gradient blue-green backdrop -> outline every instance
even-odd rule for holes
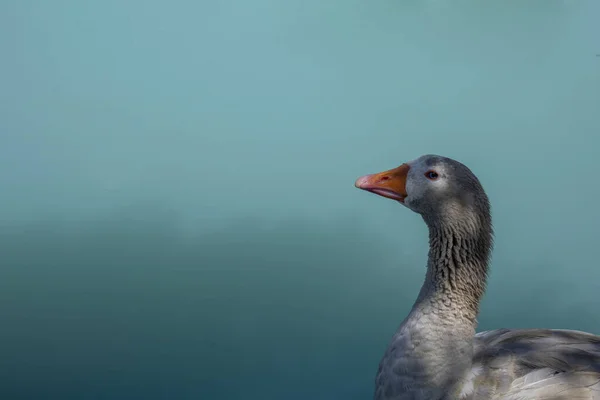
[[[462,160],[479,175],[492,199],[497,237],[493,271],[479,327],[562,327],[600,332],[598,167],[600,130],[600,2],[596,1],[288,0],[162,1],[2,0],[0,8],[0,399],[35,399],[245,399],[369,399],[378,361],[391,335],[411,305],[423,278],[428,236],[420,219],[395,203],[354,189],[356,176],[387,169],[425,153],[437,153]]]

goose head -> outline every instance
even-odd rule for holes
[[[478,220],[482,217],[489,221],[489,201],[478,179],[469,168],[459,162],[449,158],[436,155],[424,155],[414,160],[401,164],[399,167],[382,172],[363,176],[357,179],[355,183],[356,187],[397,201],[411,210],[422,215],[428,225],[449,223],[458,226],[464,222],[472,224],[474,216]]]

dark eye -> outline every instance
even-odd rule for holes
[[[425,174],[426,177],[431,180],[435,180],[438,179],[439,176],[437,172],[430,170],[431,171],[427,171]]]

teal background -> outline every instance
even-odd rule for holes
[[[600,333],[598,239],[600,186],[597,182],[600,129],[600,1],[365,1],[351,0],[157,1],[5,0],[0,2],[0,393],[1,399],[371,399],[374,373],[387,342],[414,300],[425,272],[427,232],[420,218],[394,202],[356,190],[352,184],[359,175],[388,169],[429,152],[464,161],[480,178],[492,200],[497,243],[489,286],[480,317],[480,330],[502,327],[547,327],[580,329]]]

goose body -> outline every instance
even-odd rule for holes
[[[504,329],[475,333],[479,304],[485,290],[489,262],[493,244],[493,232],[489,201],[478,179],[467,167],[455,160],[435,155],[426,155],[391,170],[361,177],[354,183],[357,187],[397,201],[422,216],[429,229],[429,251],[426,276],[420,292],[409,314],[400,325],[381,360],[375,381],[374,400],[600,400],[600,336],[574,330],[530,329]]]

